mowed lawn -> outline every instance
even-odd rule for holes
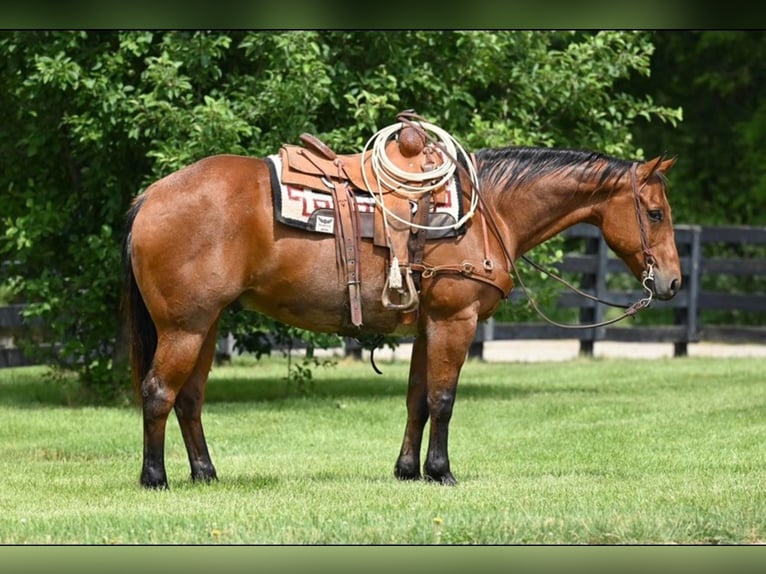
[[[66,389],[48,382],[39,368],[0,370],[0,543],[5,544],[244,544],[526,544],[763,543],[766,537],[766,360],[689,358],[655,360],[581,359],[564,363],[509,364],[469,361],[463,371],[451,427],[450,455],[458,486],[452,488],[426,482],[399,482],[392,473],[404,429],[407,363],[378,363],[384,375],[376,375],[368,364],[341,360],[336,366],[314,369],[312,382],[302,390],[286,381],[286,362],[276,358],[213,369],[203,421],[220,480],[212,484],[191,484],[186,454],[174,416],[169,419],[166,454],[170,491],[145,491],[138,486],[142,444],[141,412],[133,405],[109,407],[73,405]]]

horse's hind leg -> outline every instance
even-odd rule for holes
[[[210,457],[201,420],[201,413],[204,402],[205,389],[216,348],[217,340],[217,323],[211,327],[202,346],[197,363],[189,379],[182,387],[178,393],[174,406],[176,415],[187,451],[191,470],[191,480],[209,481],[217,479],[216,471]]]
[[[199,354],[207,334],[191,333],[180,331],[164,331],[159,333],[157,347],[152,367],[141,384],[141,391],[143,406],[144,445],[142,470],[140,482],[146,488],[168,488],[164,459],[165,432],[168,415],[173,408],[178,394],[191,375],[199,361]]]

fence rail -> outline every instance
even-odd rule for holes
[[[579,339],[581,354],[592,355],[594,346],[599,341],[640,342],[661,342],[674,343],[674,356],[686,356],[689,344],[701,341],[766,343],[766,294],[711,291],[706,288],[704,278],[721,275],[766,277],[766,255],[705,256],[706,247],[713,245],[732,247],[743,253],[754,246],[766,246],[766,227],[678,225],[675,229],[683,276],[683,288],[671,301],[653,301],[652,309],[672,309],[673,321],[660,325],[634,326],[630,320],[614,325],[581,330],[566,329],[543,323],[500,323],[491,319],[480,328],[471,353],[475,356],[481,356],[484,341],[511,339]],[[581,252],[568,252],[558,270],[580,276],[579,287],[602,299],[622,304],[630,304],[643,296],[639,290],[621,291],[608,288],[609,275],[629,274],[626,268],[611,252],[597,227],[581,224],[564,231],[564,237],[582,242]],[[605,319],[606,307],[571,292],[563,292],[557,302],[558,307],[579,309],[579,320],[583,323],[601,322]],[[703,321],[703,311],[736,311],[765,314],[758,326],[708,324]]]
[[[484,342],[509,339],[579,339],[581,354],[592,355],[595,343],[601,341],[673,343],[675,356],[687,355],[688,345],[701,341],[739,343],[748,342],[766,344],[766,294],[715,291],[707,289],[705,278],[726,275],[736,277],[763,277],[766,283],[766,249],[754,250],[753,246],[766,246],[766,227],[677,225],[675,231],[683,275],[683,288],[671,301],[654,301],[651,308],[672,310],[672,320],[663,324],[647,326],[633,325],[631,319],[616,325],[585,329],[566,329],[543,323],[506,323],[490,320],[480,326],[471,352],[472,356],[482,357]],[[597,227],[581,224],[564,231],[564,237],[580,247],[569,250],[559,267],[559,271],[572,274],[578,286],[602,299],[629,305],[643,296],[641,289],[619,290],[609,288],[611,277],[628,273],[627,269],[610,251]],[[0,368],[33,364],[14,343],[14,337],[26,326],[22,315],[25,305],[0,306]],[[580,323],[595,323],[606,319],[606,308],[575,293],[562,292],[556,303],[561,308],[577,309]],[[762,314],[762,319],[753,326],[705,322],[703,311],[738,311],[751,314]],[[738,253],[732,256],[706,255],[706,248],[712,245],[733,247]],[[517,300],[524,298],[520,290],[515,290],[511,296]],[[349,343],[346,353],[359,354]]]

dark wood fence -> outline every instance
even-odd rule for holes
[[[0,307],[0,368],[9,367],[25,366],[35,363],[24,355],[23,351],[15,345],[15,337],[25,328],[25,324],[22,314],[25,305],[10,305]]]
[[[687,355],[688,345],[700,341],[716,341],[734,343],[748,342],[766,344],[766,296],[764,292],[736,292],[732,290],[710,290],[716,276],[739,277],[766,281],[766,227],[704,226],[678,225],[676,229],[676,240],[680,255],[683,274],[683,287],[678,295],[669,302],[655,301],[644,314],[665,309],[664,315],[672,316],[661,324],[637,325],[630,319],[611,326],[578,330],[560,328],[544,323],[503,323],[492,320],[480,326],[470,355],[481,357],[485,341],[513,339],[579,339],[582,354],[591,355],[598,341],[649,342],[673,343],[675,356]],[[558,270],[573,275],[575,284],[605,300],[628,305],[644,296],[636,280],[624,279],[623,283],[639,287],[633,290],[619,290],[610,287],[616,277],[628,274],[626,268],[610,251],[597,228],[587,225],[578,225],[563,232],[571,246]],[[27,365],[32,363],[14,343],[14,336],[26,327],[22,317],[23,305],[0,306],[0,368]],[[566,290],[558,298],[557,305],[563,308],[575,309],[581,323],[599,322],[606,318],[607,308]],[[736,311],[749,315],[751,325],[727,324],[706,321],[704,317],[712,311]],[[525,296],[517,288],[511,296],[518,301]],[[346,352],[355,354],[358,350],[349,345]]]

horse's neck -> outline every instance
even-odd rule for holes
[[[500,195],[507,196],[504,200],[505,208],[509,214],[509,243],[515,247],[515,255],[520,256],[571,226],[581,222],[599,223],[598,205],[606,199],[609,190],[598,187],[596,181],[583,180],[568,174],[559,178],[543,177],[524,183],[516,189]]]

